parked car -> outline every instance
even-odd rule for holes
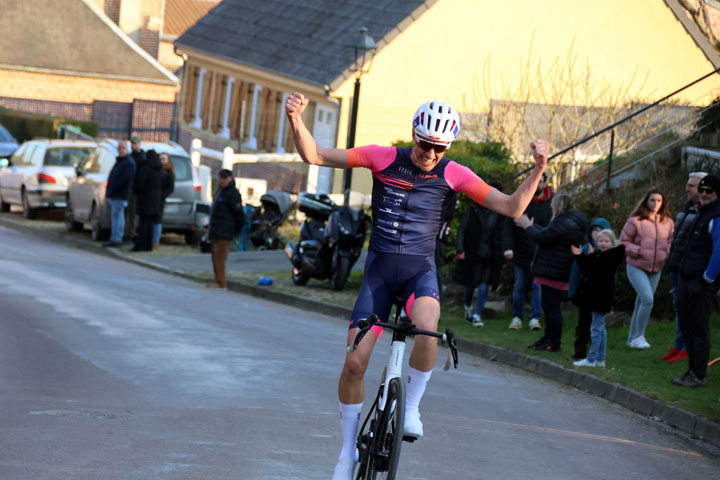
[[[34,218],[40,208],[65,207],[68,184],[74,176],[73,166],[86,158],[96,146],[96,142],[86,141],[35,139],[24,143],[13,154],[8,165],[0,169],[0,211],[8,212],[12,204],[22,205],[24,218]]]
[[[108,238],[111,226],[109,207],[105,199],[105,190],[109,173],[115,162],[117,155],[117,140],[108,139],[101,142],[82,164],[77,166],[74,179],[69,184],[65,217],[66,229],[79,232],[85,224],[90,226],[93,240],[103,240]],[[168,153],[175,168],[175,178],[174,191],[166,200],[163,216],[163,231],[181,233],[189,244],[194,242],[197,230],[196,223],[197,205],[205,203],[201,201],[202,188],[197,169],[191,162],[188,154],[177,143],[142,143],[141,148],[146,151],[152,149],[159,153]]]
[[[66,228],[71,231],[81,231],[87,223],[91,228],[92,238],[96,240],[105,240],[109,238],[111,225],[109,206],[105,199],[105,192],[108,176],[116,161],[118,144],[116,140],[107,139],[100,142],[93,151],[84,160],[75,166],[74,177],[69,184],[66,196],[65,221]]]
[[[7,166],[13,153],[18,149],[19,145],[17,141],[4,126],[0,125],[0,167]]]

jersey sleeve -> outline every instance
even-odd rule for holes
[[[384,147],[376,145],[369,145],[360,147],[352,148],[347,151],[348,157],[348,168],[363,167],[368,168],[373,172],[378,172],[384,169],[392,163],[396,156],[396,147]]]
[[[470,169],[451,160],[447,166],[445,172],[445,179],[453,190],[465,194],[478,204],[484,206],[485,200],[492,187],[485,182]]]

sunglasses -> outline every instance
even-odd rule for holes
[[[712,188],[708,187],[699,187],[698,190],[699,193],[703,193],[710,194],[714,193],[716,191]]]
[[[434,150],[438,154],[442,153],[448,150],[448,145],[442,145],[432,144],[428,142],[421,140],[417,140],[416,143],[417,146],[424,151]]]

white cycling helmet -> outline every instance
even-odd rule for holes
[[[445,144],[449,145],[456,137],[459,132],[459,117],[455,109],[447,103],[440,101],[428,101],[420,106],[417,110],[413,118],[413,131],[419,139],[435,144]]]

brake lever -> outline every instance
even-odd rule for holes
[[[347,352],[350,353],[354,352],[357,348],[360,342],[375,323],[377,323],[378,319],[377,315],[373,314],[367,319],[363,319],[358,321],[358,332],[352,344],[347,347]]]
[[[442,340],[447,344],[449,350],[448,357],[443,367],[443,370],[446,371],[450,369],[452,363],[457,370],[458,364],[458,355],[456,343],[456,339],[452,330],[447,328]]]

